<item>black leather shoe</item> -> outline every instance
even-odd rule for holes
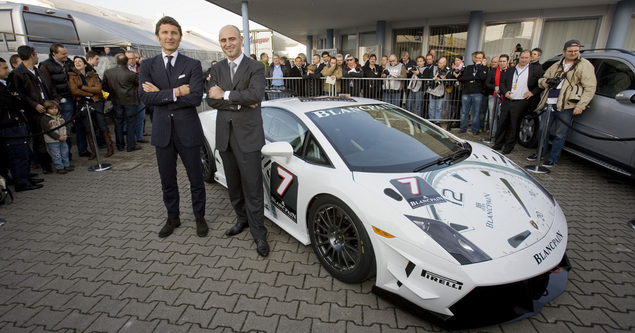
[[[233,236],[238,234],[242,232],[247,226],[247,224],[242,224],[236,223],[233,227],[226,231],[226,235],[229,236]]]
[[[209,229],[205,219],[203,218],[197,218],[196,221],[196,232],[198,237],[205,237],[208,233]]]
[[[50,167],[48,168],[43,168],[42,171],[43,174],[51,174],[53,172],[51,168]]]
[[[503,148],[502,154],[506,154],[505,155],[509,154],[513,151],[513,147],[512,149],[509,149],[505,148],[504,150]]]
[[[270,248],[268,242],[264,239],[258,239],[260,240],[256,240],[257,249],[257,253],[261,256],[263,257],[267,257],[269,253]]]
[[[30,177],[36,177],[39,175],[36,173],[30,173]]]
[[[134,147],[130,149],[127,149],[127,152],[133,152],[131,151],[141,150],[142,148],[142,147],[137,145],[137,146]]]
[[[36,178],[31,178],[30,182],[33,184],[41,183],[44,182],[44,179]]]
[[[503,146],[501,145],[494,145],[492,148],[492,149],[497,150],[501,150]]]
[[[43,185],[39,184],[31,184],[27,185],[16,185],[15,187],[15,191],[18,192],[33,190],[38,189],[43,187]]]
[[[163,228],[159,231],[159,236],[160,238],[164,238],[172,234],[175,228],[179,227],[181,225],[180,218],[171,219],[167,218],[166,223]]]

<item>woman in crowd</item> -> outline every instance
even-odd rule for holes
[[[91,115],[103,137],[107,147],[107,152],[106,157],[112,156],[114,152],[112,142],[105,118],[103,115],[104,107],[101,82],[98,75],[93,68],[89,66],[83,57],[77,56],[74,59],[74,66],[73,71],[69,73],[69,86],[77,105],[78,111],[81,112],[82,108],[86,107],[90,110]],[[91,132],[86,133],[87,139],[92,153],[88,158],[93,160],[96,156],[95,144],[93,140]],[[87,115],[83,117],[78,118],[78,121],[84,121],[87,129],[90,129],[91,124]]]

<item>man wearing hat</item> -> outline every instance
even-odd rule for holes
[[[570,40],[565,43],[563,50],[563,58],[550,67],[539,81],[540,87],[548,90],[543,94],[537,110],[541,110],[550,106],[552,110],[546,129],[539,129],[538,138],[542,138],[542,130],[549,132],[551,126],[555,126],[555,136],[553,140],[551,151],[547,159],[542,165],[549,168],[557,164],[564,145],[568,130],[567,125],[571,123],[573,116],[581,114],[588,106],[594,96],[596,85],[595,69],[591,63],[580,56],[580,49],[583,45],[577,40]],[[542,157],[546,156],[548,140],[548,136],[543,144]],[[539,158],[538,153],[534,153],[526,158],[530,161],[534,161]]]

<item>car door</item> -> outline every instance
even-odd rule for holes
[[[594,65],[596,69],[597,88],[595,96],[590,105],[581,115],[575,116],[573,126],[576,129],[595,136],[613,138],[622,138],[633,137],[633,128],[635,128],[635,104],[627,102],[620,102],[615,98],[618,93],[631,89],[635,89],[635,77],[633,65],[619,58],[602,57],[602,58],[589,59]],[[635,141],[608,141],[591,138],[571,130],[566,143],[574,145],[578,149],[602,158],[611,160],[619,164],[633,166],[633,160],[635,149]]]

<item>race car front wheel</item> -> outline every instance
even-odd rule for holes
[[[373,276],[376,270],[374,252],[367,233],[359,219],[349,207],[340,200],[331,196],[320,196],[313,203],[309,211],[308,228],[312,247],[320,262],[333,277],[345,283],[360,283]]]

